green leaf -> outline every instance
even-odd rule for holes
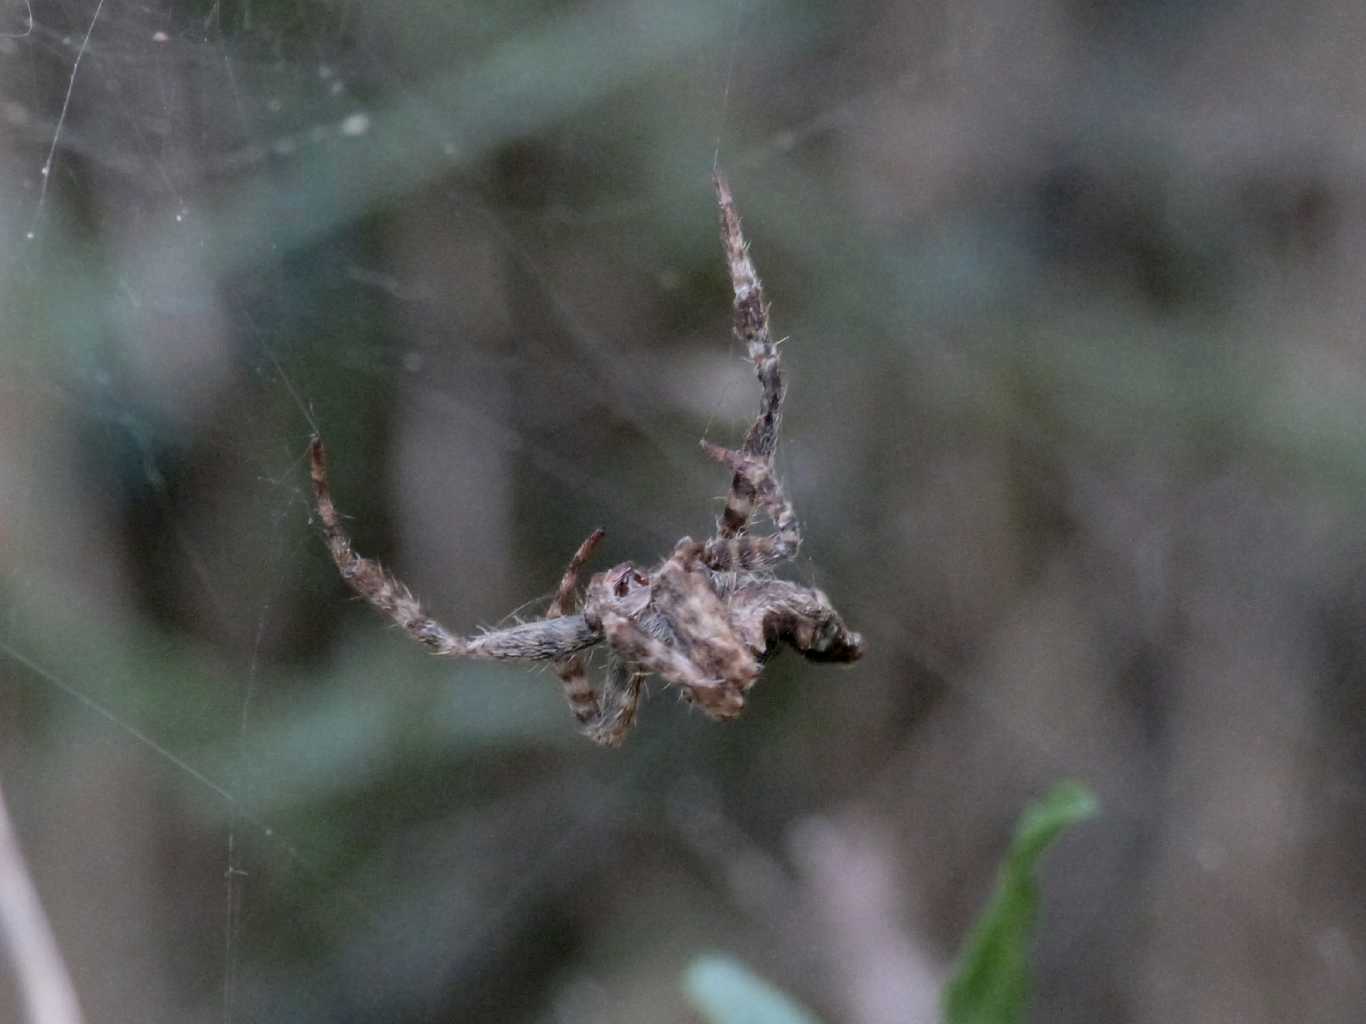
[[[779,990],[754,975],[735,959],[722,955],[709,955],[697,958],[686,970],[683,981],[684,992],[692,1006],[710,1024],[820,1024],[817,1018]]]
[[[1099,810],[1096,798],[1087,788],[1076,782],[1061,782],[1041,801],[1030,806],[1021,816],[993,898],[970,932],[954,974],[945,991],[943,1003],[946,1024],[1022,1024],[1026,1017],[1030,995],[1029,953],[1038,903],[1038,888],[1034,873],[1040,857],[1066,828],[1091,817]]]

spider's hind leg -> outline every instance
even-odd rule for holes
[[[600,641],[602,635],[580,615],[562,616],[552,621],[530,622],[469,637],[455,636],[428,615],[408,588],[376,561],[357,554],[333,503],[328,478],[325,446],[317,435],[310,443],[311,475],[317,513],[329,551],[343,580],[355,592],[436,654],[481,658],[541,660],[565,658]]]

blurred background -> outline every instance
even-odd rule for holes
[[[1047,864],[1034,1019],[1053,1022],[1358,1020],[1366,994],[1366,374],[1365,9],[1339,2],[780,2],[776,0],[39,2],[0,10],[0,781],[90,1021],[690,1021],[679,975],[699,953],[730,953],[835,1023],[929,1022],[954,952],[987,896],[1018,811],[1063,776],[1095,787],[1105,814],[1066,838]],[[752,418],[758,391],[733,339],[709,178],[714,156],[729,172],[784,346],[790,389],[779,468],[807,537],[790,577],[825,588],[870,651],[849,671],[778,658],[736,724],[716,726],[657,689],[623,750],[601,751],[580,736],[548,672],[430,658],[344,589],[310,518],[305,451],[315,424],[331,445],[336,495],[362,552],[384,559],[455,630],[541,613],[573,548],[596,525],[610,533],[597,565],[650,560],[710,528],[728,482],[696,442],[734,443]],[[0,1019],[19,1013],[6,964]]]

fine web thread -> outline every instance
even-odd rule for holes
[[[238,717],[238,763],[230,779],[219,781],[109,707],[0,637],[0,651],[42,681],[100,718],[210,793],[230,810],[226,839],[223,1019],[229,1024],[239,1016],[242,903],[247,876],[244,866],[243,828],[266,837],[292,864],[319,878],[323,873],[308,862],[293,845],[251,810],[247,737],[254,703],[261,683],[261,656],[267,627],[275,608],[274,598],[268,595],[258,609]],[[41,183],[28,236],[35,236],[46,212],[48,192],[67,124],[79,72],[103,13],[104,0],[98,0],[72,63],[60,110],[42,168]],[[742,32],[747,16],[745,0],[736,0],[734,23],[723,86],[713,154],[713,168],[719,167],[722,142],[728,121],[729,100],[735,82]],[[279,380],[310,425],[310,433],[316,430],[309,407],[274,356],[266,351]],[[278,557],[281,542],[279,517],[275,518],[272,549]],[[560,851],[547,850],[545,861],[554,864]],[[203,582],[206,574],[197,566],[196,572]],[[232,94],[240,104],[234,80]]]
[[[243,807],[238,795],[125,719],[103,703],[84,692],[32,657],[0,637],[0,651],[41,680],[104,720],[167,763],[191,778],[237,812],[239,818],[270,839],[283,851],[290,862],[315,877],[322,877],[322,871],[301,854],[297,848],[278,833],[272,826]]]
[[[88,49],[93,32],[102,12],[105,0],[99,0],[72,66],[63,101],[46,159],[41,169],[41,183],[39,195],[32,222],[26,236],[30,241],[36,236],[37,226],[45,208],[45,203],[54,163],[55,156],[65,124],[81,61]]]
[[[723,136],[728,117],[730,94],[734,79],[743,24],[745,0],[736,0],[735,13],[735,21],[731,34],[731,44],[726,74],[723,86],[718,128],[716,133],[713,160],[713,172],[719,170],[720,153]]]
[[[0,33],[0,38],[15,39],[22,39],[32,35],[35,25],[31,0],[24,0],[24,4],[26,15],[26,26],[24,30],[20,32],[8,32]]]
[[[715,136],[712,169],[713,176],[720,172],[720,153],[728,119],[731,92],[734,83],[741,38],[744,30],[746,0],[736,0],[734,23],[732,27],[730,49],[722,91],[721,104]],[[720,410],[728,404],[733,390],[733,384],[728,382],[714,400],[703,430],[703,441],[709,437]],[[735,356],[735,340],[732,334],[729,340],[728,351],[731,356]]]
[[[261,648],[273,602],[268,596],[263,602],[257,619],[239,714],[237,763],[233,788],[236,794],[228,824],[225,881],[224,968],[223,977],[223,1024],[232,1024],[236,1011],[241,938],[241,910],[247,873],[242,866],[237,834],[242,822],[251,820],[242,809],[250,802],[247,741],[251,710],[258,683]],[[314,433],[318,429],[311,411],[270,346],[261,344],[262,350],[274,369],[276,376]],[[272,516],[271,561],[278,564],[281,545],[281,516]],[[253,330],[259,331],[249,312],[243,309],[244,318]]]

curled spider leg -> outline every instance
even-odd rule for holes
[[[779,643],[786,643],[810,660],[820,662],[848,663],[858,660],[864,652],[862,635],[850,630],[822,591],[779,580],[772,580],[765,583],[744,585],[730,594],[730,607],[740,625],[738,630],[747,643],[771,650]]]
[[[408,587],[382,567],[378,561],[357,554],[335,508],[328,481],[325,446],[316,434],[310,442],[310,467],[315,503],[329,551],[342,577],[349,587],[412,637],[438,655],[482,658],[543,660],[561,657],[601,641],[601,633],[589,626],[582,614],[567,616],[548,622],[533,622],[462,638],[454,635],[425,612]]]
[[[744,706],[744,695],[738,687],[725,681],[704,676],[695,665],[675,649],[646,633],[627,617],[610,612],[603,615],[602,626],[608,642],[640,671],[657,674],[668,683],[683,687],[706,714],[717,719],[730,719],[739,715]]]
[[[625,662],[617,661],[609,667],[608,678],[600,699],[600,708],[596,717],[590,721],[581,720],[581,731],[589,738],[600,745],[614,747],[621,745],[627,732],[634,725],[646,675],[629,667]]]
[[[380,563],[357,554],[335,508],[328,481],[326,451],[320,436],[314,434],[310,443],[310,470],[316,507],[330,553],[344,581],[358,594],[420,642],[437,654],[454,655],[465,653],[466,644],[427,615],[408,587],[385,570]]]
[[[554,667],[562,682],[562,689],[583,734],[599,745],[618,747],[634,723],[645,677],[643,673],[631,669],[623,662],[614,662],[609,669],[607,682],[600,693],[594,690],[588,680],[586,660],[578,654],[555,660]]]
[[[769,334],[768,307],[761,282],[749,253],[731,191],[725,178],[718,171],[713,178],[720,215],[722,240],[734,294],[734,312],[733,331],[737,340],[744,343],[762,389],[760,413],[747,434],[742,451],[770,460],[777,447],[782,405],[785,392],[778,351]]]
[[[795,557],[800,547],[802,538],[795,512],[774,475],[769,461],[742,451],[734,451],[704,442],[703,447],[708,456],[733,468],[735,479],[725,515],[730,516],[737,504],[742,502],[741,511],[746,522],[750,519],[754,505],[761,506],[774,528],[772,535],[755,537],[747,533],[729,534],[723,529],[705,544],[702,558],[707,566],[719,572],[761,568]]]
[[[733,539],[746,531],[753,514],[758,495],[753,475],[733,467],[732,483],[725,507],[717,522],[717,540]],[[700,444],[705,453],[716,461],[729,464],[729,456],[734,453],[704,440]]]
[[[582,731],[597,742],[607,745],[617,745],[626,729],[615,730],[615,721],[621,717],[619,707],[606,708],[589,681],[586,657],[580,652],[554,659],[553,667],[561,682],[562,691]],[[546,620],[558,619],[572,611],[579,573],[605,535],[605,531],[598,528],[578,548],[565,571],[555,597],[546,613]],[[634,720],[633,706],[629,718]]]
[[[761,388],[760,411],[737,452],[702,442],[707,455],[730,466],[733,472],[730,494],[717,524],[717,535],[708,545],[707,564],[717,570],[761,567],[794,556],[801,541],[794,513],[772,475],[773,458],[777,447],[785,389],[778,347],[769,334],[768,306],[744,236],[728,183],[719,173],[713,176],[721,222],[721,235],[734,295],[733,334],[745,346]],[[756,507],[762,505],[775,525],[775,537],[750,540],[743,538]]]
[[[742,693],[747,692],[759,675],[759,665],[752,651],[734,631],[726,605],[717,594],[703,569],[704,546],[686,537],[676,545],[673,555],[659,569],[653,591],[653,608],[672,625],[679,648],[699,675],[720,680]]]
[[[714,718],[732,718],[744,708],[744,695],[759,674],[759,665],[751,652],[729,626],[726,609],[701,570],[702,545],[686,537],[679,541],[672,556],[659,568],[652,591],[652,608],[668,625],[674,644],[667,644],[631,620],[618,615],[604,617],[604,629],[614,647],[641,670],[660,674],[666,681],[681,686],[684,696]]]
[[[553,666],[562,683],[562,689],[584,735],[600,745],[618,747],[634,724],[645,678],[644,674],[630,669],[624,662],[616,661],[609,667],[607,682],[600,694],[588,682],[587,663],[582,652],[555,659]],[[556,595],[546,615],[547,620],[558,618],[572,611],[579,574],[605,535],[605,530],[597,529],[582,543],[569,563]]]
[[[566,569],[556,594],[546,614],[546,618],[557,618],[572,612],[572,606],[579,573],[591,558],[606,532],[603,528],[597,528],[582,543],[575,553]]]

